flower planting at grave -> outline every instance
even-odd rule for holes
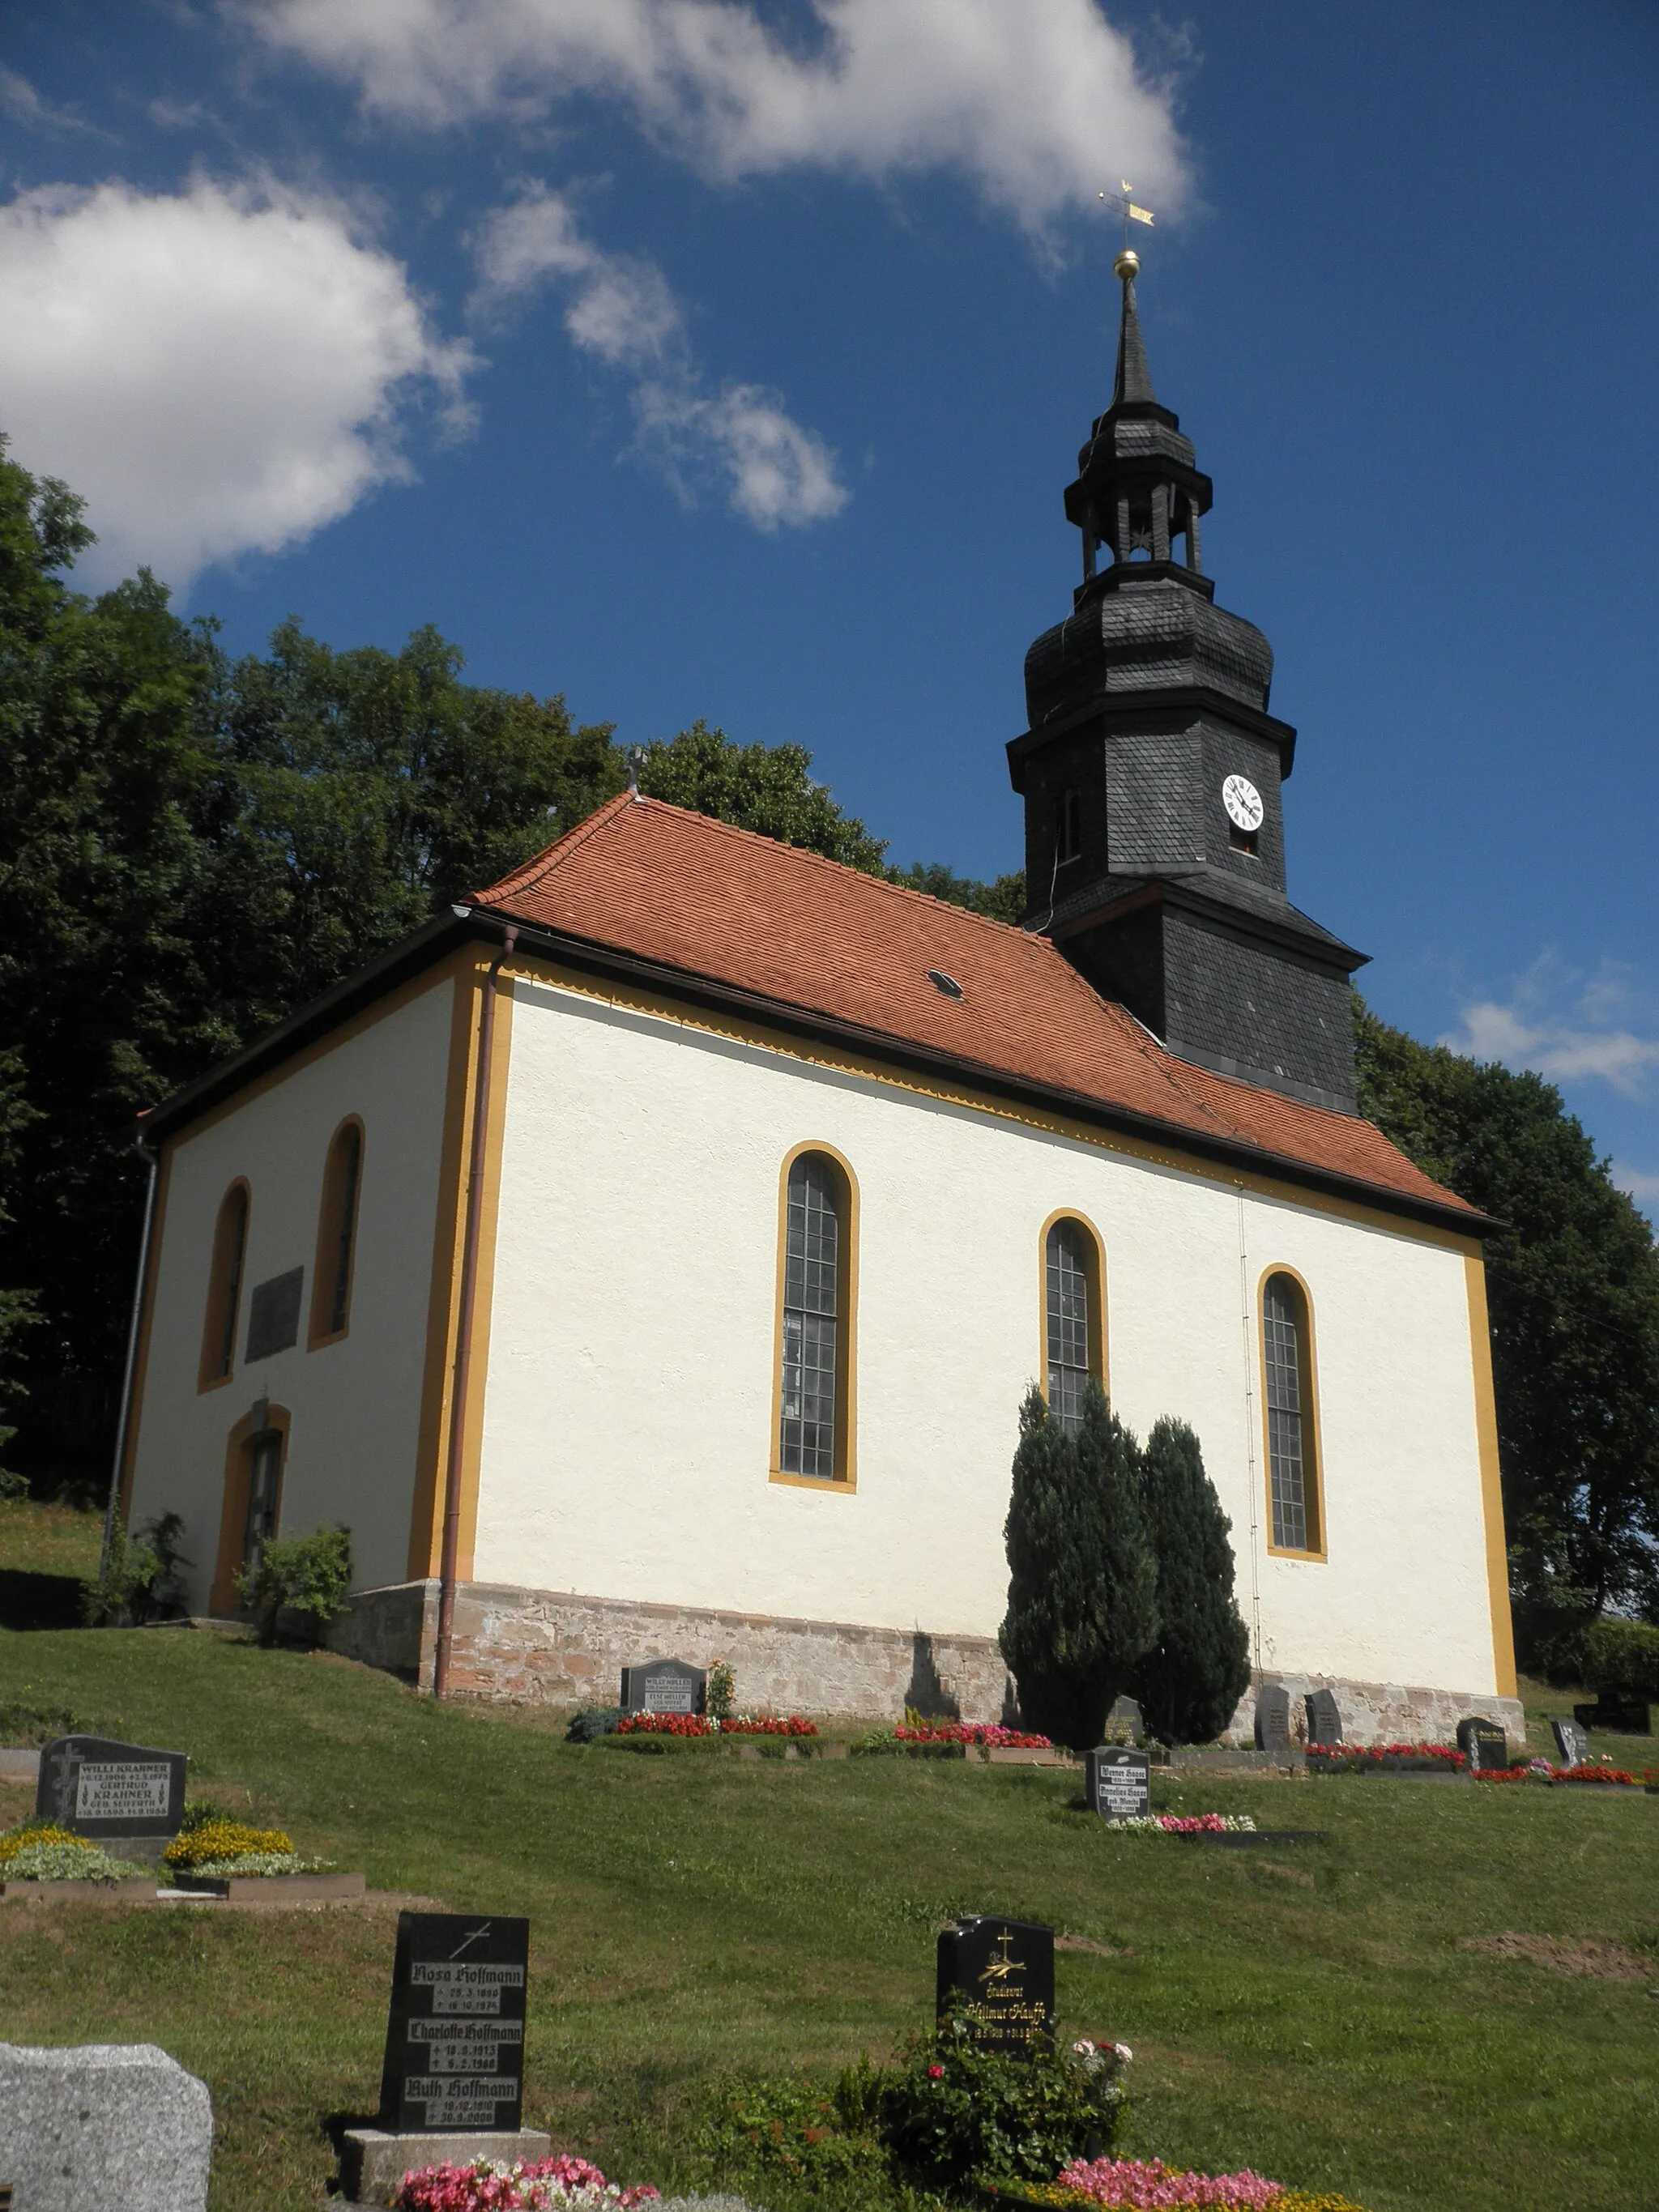
[[[1468,1764],[1465,1753],[1450,1744],[1425,1742],[1401,1742],[1375,1746],[1327,1745],[1309,1744],[1305,1752],[1309,1773],[1351,1774],[1386,1771],[1463,1772]]]
[[[1640,1788],[1644,1778],[1624,1769],[1595,1762],[1583,1762],[1569,1767],[1554,1766],[1540,1758],[1524,1764],[1501,1769],[1476,1769],[1474,1778],[1480,1783],[1593,1784]]]
[[[142,1870],[112,1856],[83,1837],[45,1823],[31,1821],[0,1835],[0,1882],[82,1881],[113,1883]]]
[[[1297,2192],[1248,2170],[1217,2176],[1167,2166],[1163,2160],[1102,2159],[1066,2166],[1055,2182],[1018,2188],[999,2187],[994,2193],[1012,2202],[1054,2209],[1058,2212],[1142,2212],[1144,2209],[1174,2207],[1272,2208],[1272,2212],[1364,2212],[1350,2200],[1331,2192]]]
[[[958,1744],[969,1747],[1045,1749],[1052,1747],[1051,1739],[1044,1734],[1022,1731],[997,1724],[948,1722],[908,1723],[898,1723],[891,1732],[899,1742]]]
[[[398,2212],[624,2212],[659,2196],[651,2184],[624,2187],[608,2181],[599,2167],[578,2157],[562,2154],[542,2160],[501,2163],[481,2159],[461,2165],[443,2163],[407,2172],[396,2201]]]
[[[1112,1832],[1159,1832],[1166,1834],[1255,1833],[1257,1826],[1252,1816],[1224,1814],[1210,1812],[1189,1816],[1165,1814],[1132,1816],[1111,1821],[1109,1825]]]
[[[167,1844],[162,1855],[165,1864],[173,1874],[210,1878],[269,1876],[311,1871],[315,1864],[297,1854],[287,1832],[276,1829],[259,1829],[228,1818],[214,1817],[186,1826]]]
[[[795,1739],[816,1737],[819,1732],[816,1723],[804,1716],[739,1716],[723,1718],[699,1715],[644,1711],[621,1717],[612,1732],[619,1735],[665,1735],[684,1738],[717,1736],[769,1736]]]

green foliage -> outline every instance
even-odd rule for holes
[[[1231,1525],[1204,1468],[1200,1440],[1188,1425],[1165,1417],[1150,1432],[1142,1458],[1141,1501],[1157,1572],[1158,1641],[1133,1671],[1133,1686],[1153,1734],[1165,1744],[1209,1742],[1227,1725],[1249,1680],[1249,1636],[1235,1599]]]
[[[108,1546],[98,1576],[84,1585],[82,1602],[83,1617],[89,1626],[139,1626],[182,1611],[185,1589],[182,1571],[191,1565],[179,1547],[185,1524],[178,1513],[167,1511],[150,1521],[136,1534],[129,1534],[118,1513],[112,1522]]]
[[[999,1634],[1001,1651],[1018,1685],[1022,1713],[1028,1726],[1079,1749],[1097,1743],[1107,1712],[1137,1662],[1158,1636],[1156,1571],[1139,1500],[1139,1453],[1134,1439],[1113,1414],[1097,1382],[1091,1382],[1079,1432],[1068,1437],[1034,1388],[1023,1407],[1005,1536],[1011,1575],[1007,1612]]]
[[[645,748],[638,780],[641,793],[793,845],[802,847],[866,872],[879,872],[886,843],[872,836],[860,819],[842,814],[828,790],[810,779],[811,754],[796,744],[738,745],[700,719],[670,741],[655,740]]]
[[[112,1883],[142,1874],[143,1870],[109,1855],[92,1841],[34,1822],[0,1838],[0,1879],[9,1883],[27,1881],[93,1881]]]
[[[0,1744],[8,1747],[41,1747],[64,1735],[88,1731],[88,1723],[68,1706],[59,1704],[42,1705],[27,1700],[11,1700],[0,1703]]]
[[[733,1671],[729,1663],[722,1660],[715,1662],[708,1671],[705,1684],[705,1704],[708,1717],[722,1720],[731,1717],[735,1709],[736,1688]]]
[[[890,866],[884,872],[890,881],[1010,925],[1018,925],[1025,909],[1025,877],[1023,869],[1000,876],[991,882],[960,876],[942,863],[913,864],[906,870]]]
[[[1123,2100],[1114,2057],[1093,2051],[1088,2059],[1066,2045],[1036,2048],[1028,2057],[1014,2057],[980,2048],[961,2012],[952,2011],[934,2033],[912,2039],[894,2074],[879,2082],[875,2099],[879,2132],[900,2172],[923,2186],[954,2192],[1002,2177],[1048,2181],[1073,2157],[1102,2153],[1114,2140]]]
[[[849,1744],[849,1756],[901,1756],[919,1759],[963,1759],[967,1755],[963,1744],[947,1741],[913,1741],[900,1738],[891,1725],[879,1724],[864,1732]]]
[[[1584,1669],[1582,1680],[1600,1695],[1659,1703],[1659,1627],[1631,1620],[1601,1619],[1589,1628],[1583,1638]]]
[[[1505,1224],[1485,1248],[1511,1589],[1534,1607],[1592,1614],[1620,1606],[1659,1612],[1659,1258],[1650,1228],[1550,1084],[1422,1044],[1378,1020],[1355,995],[1355,1030],[1360,1109],[1430,1174]]]
[[[349,1530],[337,1523],[288,1539],[273,1539],[264,1545],[257,1560],[236,1577],[235,1589],[242,1604],[262,1616],[262,1632],[267,1642],[275,1636],[276,1613],[284,1607],[307,1617],[319,1632],[348,1609],[352,1577]]]
[[[619,1705],[606,1707],[586,1706],[579,1709],[572,1717],[566,1731],[566,1741],[580,1744],[593,1742],[614,1732],[623,1712]]]
[[[872,2073],[866,2060],[830,2087],[804,2076],[762,2076],[726,2081],[714,2087],[695,2136],[696,2148],[713,2172],[721,2178],[740,2178],[748,2172],[819,2186],[852,2180],[877,2182],[884,2178],[888,2162],[869,2111]]]

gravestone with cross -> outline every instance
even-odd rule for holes
[[[1459,1722],[1455,1731],[1458,1748],[1464,1753],[1470,1771],[1504,1771],[1510,1763],[1505,1732],[1489,1718],[1472,1716]]]
[[[1584,1760],[1588,1748],[1588,1739],[1585,1732],[1576,1721],[1559,1717],[1553,1720],[1551,1724],[1559,1760],[1564,1766],[1576,1766]]]
[[[176,1833],[183,1814],[186,1760],[185,1753],[76,1734],[49,1742],[41,1751],[35,1810],[37,1816],[70,1832],[95,1840],[162,1841]]]
[[[380,2126],[398,2132],[517,2131],[520,2126],[529,1924],[527,1917],[404,1912],[399,1913],[380,2095]]]
[[[1054,1937],[1051,1927],[988,1917],[973,1917],[946,1925],[937,1936],[936,2009],[941,2020],[952,2007],[959,2008],[975,2042],[988,2050],[1025,2057],[1050,2040],[1054,2015]]]

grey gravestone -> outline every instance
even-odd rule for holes
[[[1510,1762],[1505,1733],[1496,1723],[1484,1717],[1467,1717],[1456,1725],[1457,1747],[1465,1753],[1470,1771],[1492,1771],[1506,1769]]]
[[[666,1714],[697,1714],[703,1711],[707,1681],[704,1672],[677,1660],[667,1659],[635,1664],[621,1669],[621,1705],[625,1713],[648,1711]]]
[[[1340,1710],[1333,1692],[1328,1689],[1322,1688],[1304,1698],[1308,1744],[1334,1747],[1343,1741]]]
[[[975,1917],[949,1924],[938,1934],[936,2001],[940,2018],[953,2002],[963,2007],[975,2041],[986,2049],[1024,2057],[1050,2039],[1054,2014],[1054,1935],[1048,1926],[986,1917]]]
[[[0,2044],[0,2179],[15,2185],[17,2212],[204,2212],[213,2124],[209,2090],[155,2045],[92,2045],[44,2050]]]
[[[1115,1699],[1109,1716],[1109,1724],[1127,1729],[1133,1741],[1139,1742],[1143,1739],[1146,1732],[1143,1711],[1137,1700],[1127,1695],[1121,1695]]]
[[[1646,1703],[1601,1693],[1595,1709],[1596,1727],[1601,1729],[1625,1735],[1646,1735],[1650,1733],[1650,1710]]]
[[[1150,1811],[1150,1759],[1145,1752],[1103,1747],[1085,1753],[1085,1787],[1090,1805],[1109,1826],[1132,1818],[1148,1817]]]
[[[1297,1756],[1297,1748],[1291,1734],[1289,1694],[1280,1685],[1266,1685],[1258,1692],[1254,1717],[1256,1747],[1287,1762]]]
[[[1559,1759],[1564,1765],[1571,1766],[1580,1764],[1584,1759],[1588,1747],[1586,1734],[1576,1721],[1556,1718],[1551,1723]]]
[[[529,1923],[527,1918],[404,1912],[399,1914],[380,2099],[380,2125],[395,2132],[517,2131],[520,2125]]]
[[[97,1840],[167,1838],[177,1832],[183,1812],[186,1754],[82,1735],[58,1738],[42,1749],[37,1789],[35,1814],[71,1832]]]
[[[304,1271],[301,1266],[254,1286],[250,1297],[250,1316],[245,1358],[250,1362],[268,1357],[294,1346],[297,1340]]]

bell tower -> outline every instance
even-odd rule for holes
[[[1030,728],[1007,747],[1012,783],[1025,802],[1028,927],[1048,935],[1102,994],[1121,1002],[1177,1056],[1321,1105],[1356,1110],[1347,978],[1366,958],[1291,905],[1286,896],[1280,789],[1293,764],[1296,731],[1268,713],[1273,651],[1253,624],[1218,607],[1201,562],[1200,524],[1212,490],[1175,414],[1155,399],[1134,298],[1138,258],[1126,248],[1114,260],[1123,295],[1115,380],[1109,408],[1094,422],[1064,505],[1082,538],[1082,575],[1069,617],[1032,644],[1024,665]]]

